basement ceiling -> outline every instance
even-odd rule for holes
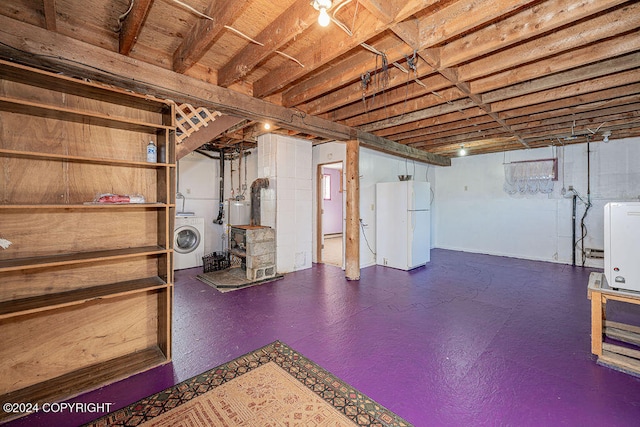
[[[0,15],[20,25],[34,26],[143,62],[287,108],[292,115],[303,119],[314,116],[439,156],[454,157],[463,144],[469,155],[592,141],[640,136],[640,1],[600,0],[491,0],[334,0],[329,14],[333,20],[327,28],[317,25],[318,13],[307,0],[134,0],[18,0],[0,2]],[[208,147],[252,146],[270,118],[268,112],[262,117],[240,117],[206,143]],[[319,144],[332,138],[286,126],[282,119],[274,131],[310,139]]]

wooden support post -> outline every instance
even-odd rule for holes
[[[360,280],[360,203],[359,180],[359,140],[348,140],[346,144],[346,171],[347,175],[346,186],[347,197],[346,204],[346,212],[345,275],[348,280]]]
[[[591,315],[592,319],[591,336],[591,352],[598,357],[602,355],[603,329],[603,300],[601,292],[592,289],[591,296]]]

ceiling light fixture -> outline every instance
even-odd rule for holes
[[[464,144],[462,144],[461,147],[458,152],[459,156],[464,156],[468,153],[467,152],[464,147]]]
[[[609,138],[611,135],[612,134],[611,131],[605,131],[603,134],[603,142],[607,143],[609,142]]]
[[[327,11],[331,8],[332,4],[332,0],[312,0],[310,4],[317,10],[320,12],[318,18],[318,22],[320,26],[325,27],[329,25],[331,19]]]
[[[264,127],[265,130],[269,130],[271,127],[272,126],[268,123],[264,123],[263,127]]]

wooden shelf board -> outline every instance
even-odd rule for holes
[[[36,69],[0,59],[0,79],[4,79],[27,84],[49,90],[72,94],[114,104],[140,109],[151,112],[161,113],[170,111],[170,105],[168,101],[156,98],[152,98],[120,89],[97,84],[50,72]]]
[[[158,246],[145,247],[121,249],[68,254],[6,260],[0,260],[0,272],[12,271],[66,265],[85,263],[108,260],[153,255],[157,255],[170,252],[171,251]]]
[[[63,307],[82,304],[93,300],[113,298],[131,294],[151,291],[166,288],[170,286],[158,276],[143,279],[128,281],[105,285],[52,294],[43,295],[15,300],[0,302],[0,319],[21,315],[56,309]]]
[[[127,208],[150,209],[154,209],[172,207],[173,205],[161,203],[120,203],[116,204],[112,203],[97,203],[90,202],[82,204],[20,204],[4,205],[0,204],[0,210],[7,209],[26,209],[30,210],[65,209],[120,209]]]
[[[0,396],[0,402],[16,402],[49,403],[71,398],[80,394],[110,383],[127,378],[133,375],[147,370],[170,361],[157,346],[94,365],[82,368],[76,371]],[[8,414],[2,411],[0,415],[0,423],[22,416],[27,414]]]
[[[11,150],[0,148],[0,155],[11,157],[30,159],[62,161],[96,164],[112,166],[134,167],[151,168],[162,168],[174,166],[171,164],[163,163],[138,162],[113,159],[95,158],[91,157],[66,155],[48,153]]]
[[[598,363],[606,365],[628,373],[635,376],[640,376],[640,360],[623,354],[620,354],[606,350],[604,350],[601,355],[598,359]],[[619,349],[616,350],[620,351]]]
[[[39,103],[0,96],[0,110],[16,113],[24,114],[46,118],[83,123],[91,125],[103,126],[133,131],[147,132],[151,130],[154,131],[158,129],[173,130],[173,127],[160,124],[156,124],[116,117],[109,116],[104,114],[94,113],[62,107],[48,105]]]
[[[34,273],[43,277],[51,272],[51,276],[43,279],[44,285],[56,289],[67,278],[56,276],[55,267],[72,270],[71,266],[92,267],[90,263],[99,263],[95,269],[108,277],[109,271],[101,262],[115,260],[133,260],[130,269],[144,263],[148,272],[122,276],[122,282],[96,285],[82,284],[83,274],[71,272],[84,288],[42,295],[44,291],[22,294],[31,296],[0,302],[0,317],[16,332],[28,334],[33,321],[46,323],[54,334],[66,327],[64,319],[76,319],[91,311],[87,327],[100,326],[104,319],[119,317],[118,312],[104,313],[100,310],[114,305],[130,314],[135,321],[157,326],[157,332],[131,334],[133,338],[140,337],[142,341],[113,348],[109,345],[100,347],[101,336],[95,343],[96,359],[64,360],[64,366],[52,370],[44,369],[44,375],[13,383],[18,387],[29,386],[1,395],[2,402],[56,402],[122,379],[170,361],[173,284],[171,237],[175,200],[170,188],[175,185],[175,115],[173,102],[133,93],[101,84],[24,66],[0,59],[0,84],[8,87],[0,95],[0,116],[19,130],[23,123],[39,128],[23,136],[25,138],[60,127],[60,135],[70,135],[69,150],[73,155],[39,153],[34,140],[28,150],[24,144],[0,149],[0,159],[14,163],[28,163],[34,170],[65,166],[77,188],[69,188],[72,203],[30,204],[38,198],[28,196],[20,203],[0,204],[0,213],[8,218],[20,214],[64,216],[71,211],[71,216],[80,215],[88,219],[99,212],[116,221],[127,217],[152,216],[156,229],[154,238],[140,237],[145,247],[89,251],[94,245],[76,247],[77,252],[34,256],[39,250],[3,251],[2,256],[14,259],[0,259],[0,274],[13,271],[20,275]],[[157,189],[156,199],[165,203],[129,204],[84,204],[83,196],[92,186],[84,183],[86,175],[102,173],[101,166],[123,175],[122,180],[132,180],[142,174],[146,184]],[[168,163],[146,163],[127,141],[148,141],[147,137],[159,139],[165,146]],[[89,151],[83,145],[104,143],[117,138],[124,146],[109,151],[122,160],[98,158],[101,154]],[[0,412],[0,423],[22,415]],[[85,141],[72,135],[90,133],[99,137]],[[136,310],[139,300],[157,308],[148,313],[145,305]],[[75,231],[73,222],[66,222],[63,230],[71,233]],[[105,247],[127,246],[127,242],[105,243]],[[58,250],[44,245],[40,253],[45,254]],[[30,345],[17,347],[31,353]],[[28,360],[40,360],[34,352]],[[11,136],[11,143],[19,142],[19,138]],[[66,345],[63,341],[54,341],[54,345]],[[4,361],[5,368],[11,365],[11,361]],[[141,275],[147,278],[127,280]]]

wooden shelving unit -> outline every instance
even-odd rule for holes
[[[617,301],[629,304],[640,305],[640,294],[635,292],[612,288],[607,282],[604,273],[591,272],[589,280],[587,297],[591,300],[591,351],[598,359],[598,363],[640,377],[640,327],[623,323],[607,320],[606,315],[607,301]],[[607,343],[604,339],[605,335],[609,339]]]
[[[12,243],[5,249],[0,248],[0,398],[4,402],[50,402],[64,399],[170,361],[173,288],[172,248],[175,211],[175,108],[172,103],[7,62],[0,61],[0,226],[0,238]],[[94,201],[102,193],[143,195],[146,203],[132,204],[101,204]],[[146,163],[146,145],[153,140],[159,149],[158,163]],[[0,423],[16,415],[0,412]]]

